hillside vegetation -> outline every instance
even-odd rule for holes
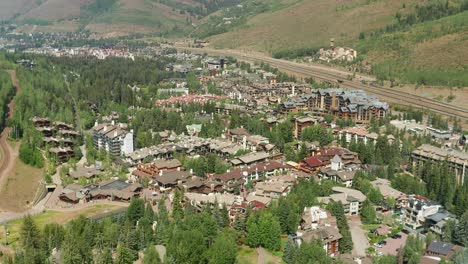
[[[346,43],[358,37],[361,32],[370,32],[381,28],[394,22],[394,15],[404,4],[409,6],[414,1],[406,0],[389,0],[385,1],[373,0],[340,0],[336,1],[322,0],[297,1],[285,0],[263,0],[274,3],[273,7],[247,19],[246,23],[232,29],[226,33],[209,37],[215,47],[233,48],[239,47],[265,51],[271,53],[286,49],[302,48],[307,47],[316,48],[328,45],[330,38],[334,38],[339,43]],[[282,4],[284,8],[276,8]]]
[[[245,22],[230,27],[228,32],[208,37],[214,47],[223,48],[251,49],[269,53],[275,57],[292,59],[303,56],[314,55],[319,48],[327,46],[332,37],[339,46],[348,46],[358,50],[359,59],[353,66],[362,69],[368,68],[368,62],[372,65],[371,73],[382,79],[425,85],[468,86],[468,13],[468,0],[457,0],[399,1],[395,0],[381,1],[360,0],[340,1],[315,0],[298,2],[278,10],[269,10],[247,18]]]
[[[86,30],[110,36],[138,33],[156,33],[169,34],[189,32],[193,29],[193,24],[204,17],[220,9],[241,3],[245,0],[220,0],[216,1],[202,0],[2,0],[0,4],[0,21],[7,21],[20,25],[24,31],[77,31]]]

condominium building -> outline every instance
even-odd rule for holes
[[[93,142],[97,149],[104,150],[110,154],[116,156],[131,154],[134,150],[134,139],[133,130],[128,131],[124,129],[119,125],[115,125],[114,123],[108,124],[110,123],[97,124],[97,121],[93,129]]]
[[[468,153],[463,152],[447,148],[440,148],[426,144],[424,144],[412,152],[412,159],[413,165],[416,169],[420,166],[423,166],[425,162],[437,163],[447,161],[449,167],[455,175],[457,184],[464,184],[466,180],[467,173],[468,167]]]
[[[331,114],[337,118],[350,119],[359,124],[367,124],[373,119],[379,119],[385,117],[389,108],[388,103],[379,101],[376,97],[367,95],[365,91],[361,90],[346,91],[338,88],[330,88],[326,89],[320,89],[310,94],[300,96],[300,97],[284,102],[280,110],[283,113],[296,112],[300,109],[302,110],[306,109],[320,115]]]

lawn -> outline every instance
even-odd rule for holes
[[[90,217],[106,213],[120,209],[123,206],[115,205],[97,205],[83,209],[74,211],[69,211],[63,212],[50,210],[32,217],[39,228],[43,228],[47,224],[55,223],[60,224],[65,224],[70,221],[82,215],[86,217]],[[8,222],[8,228],[9,234],[8,239],[8,243],[14,245],[18,242],[19,236],[19,231],[21,227],[23,219],[18,219]],[[0,237],[4,238],[4,228],[0,228]]]
[[[382,225],[380,224],[365,224],[367,225],[362,225],[362,229],[365,230],[369,231],[375,229],[379,228]]]

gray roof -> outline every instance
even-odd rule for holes
[[[452,249],[455,245],[450,243],[443,242],[437,241],[435,241],[431,243],[428,249],[429,252],[432,252],[441,255],[448,255]]]

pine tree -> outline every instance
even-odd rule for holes
[[[466,248],[468,245],[468,211],[464,213],[459,220],[458,224],[456,226],[456,231],[454,234],[454,238],[455,242],[465,246]]]
[[[298,249],[298,247],[295,241],[290,237],[289,237],[285,244],[285,246],[283,254],[283,259],[285,263],[289,264],[293,263],[294,258]]]
[[[361,214],[361,219],[364,224],[371,224],[375,223],[376,214],[375,210],[369,200],[365,200],[367,201],[364,201],[360,214]]]
[[[127,221],[128,221],[133,225],[135,225],[138,220],[143,217],[143,216],[145,212],[145,204],[143,200],[141,199],[132,199],[129,206],[127,210],[126,217]]]
[[[95,259],[94,264],[113,264],[112,253],[109,247],[107,247],[97,254]]]
[[[158,264],[162,263],[162,262],[158,253],[155,247],[156,246],[150,245],[145,251],[144,255],[143,264]]]
[[[182,204],[183,195],[184,194],[177,190],[176,190],[174,194],[173,202],[172,217],[177,221],[181,220],[184,216],[184,212]]]
[[[117,255],[116,259],[115,264],[133,264],[134,261],[137,260],[138,257],[137,252],[134,251],[122,244],[120,244],[117,248]]]
[[[237,246],[234,234],[230,233],[227,229],[219,234],[216,238],[214,242],[208,250],[207,254],[208,264],[233,264],[236,262],[237,252]]]

